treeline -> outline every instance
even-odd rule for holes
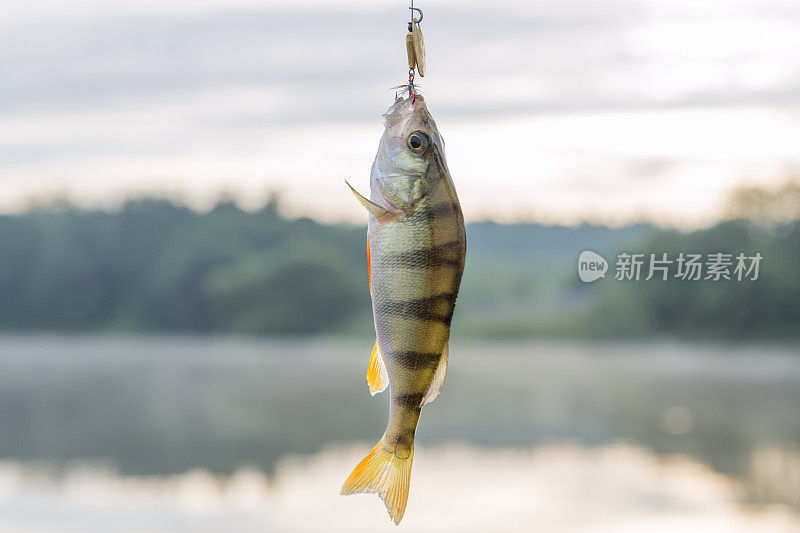
[[[665,254],[674,259],[681,254],[731,254],[730,280],[722,278],[715,280],[704,271],[699,281],[682,279],[671,274],[666,281],[657,278],[643,282],[624,281],[600,286],[591,314],[580,327],[588,334],[653,336],[657,335],[724,340],[800,340],[800,181],[796,175],[789,174],[784,182],[774,187],[747,186],[734,190],[728,202],[726,219],[709,228],[692,232],[660,231],[645,240],[641,247],[646,253]],[[740,253],[747,257],[761,256],[756,278],[755,270],[741,280],[735,274],[736,258]]]
[[[33,209],[23,214],[0,217],[0,329],[11,331],[131,331],[220,332],[256,334],[369,333],[371,329],[364,228],[283,217],[274,201],[258,211],[244,211],[231,202],[222,202],[209,212],[200,213],[164,200],[132,200],[113,212],[81,209],[67,205]],[[783,193],[776,196],[783,206],[780,219],[764,218],[770,211],[761,193],[757,218],[724,221],[710,228],[689,233],[660,230],[643,224],[619,228],[590,225],[571,227],[530,224],[501,225],[489,222],[468,224],[468,262],[454,324],[459,335],[524,336],[667,336],[733,339],[800,339],[800,227]],[[662,253],[759,253],[763,256],[757,281],[652,280],[614,281],[614,259],[619,252]],[[577,256],[587,248],[602,253],[610,263],[606,278],[589,284],[578,281]]]
[[[67,206],[38,209],[20,215],[0,217],[0,328],[16,330],[109,330],[218,331],[260,333],[299,333],[334,329],[355,313],[368,311],[364,229],[322,225],[309,219],[287,220],[279,215],[274,203],[256,212],[245,212],[232,203],[221,203],[204,215],[163,200],[130,201],[117,212],[89,211]]]
[[[677,278],[674,264],[666,281],[658,274],[648,281],[616,281],[599,285],[596,304],[584,323],[587,333],[617,336],[624,335],[650,336],[656,335],[727,340],[800,339],[800,223],[793,221],[765,225],[742,219],[722,222],[710,228],[690,233],[662,230],[644,243],[641,249],[660,257],[666,252],[673,261],[681,254],[731,254],[730,279],[720,278],[715,281],[708,271],[703,271],[699,280]],[[754,269],[740,280],[735,272],[736,258],[740,252],[746,257],[761,256],[756,279]],[[747,267],[751,267],[751,261],[744,261]]]

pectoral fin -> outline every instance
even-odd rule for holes
[[[449,353],[449,348],[448,344],[445,344],[443,352],[433,378],[421,401],[420,406],[423,406],[433,401],[440,393],[443,387],[446,375]]]
[[[368,366],[367,377],[370,393],[373,397],[376,394],[385,390],[388,385],[388,374],[385,367],[383,359],[376,342],[371,354]]]
[[[373,215],[380,219],[386,217],[389,213],[389,211],[383,207],[373,202],[362,195],[357,191],[345,180],[345,182],[350,189],[353,193],[358,201]]]

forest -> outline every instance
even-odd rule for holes
[[[276,200],[255,211],[245,211],[230,201],[222,201],[204,213],[164,199],[136,199],[113,210],[85,209],[62,203],[32,208],[22,213],[0,217],[0,328],[7,331],[106,331],[217,332],[260,335],[371,334],[364,226],[320,223],[307,218],[286,218]],[[731,199],[728,218],[709,227],[692,231],[681,231],[640,224],[612,228],[600,225],[558,226],[529,223],[505,224],[484,221],[468,224],[468,261],[453,327],[466,336],[643,337],[656,336],[719,339],[800,339],[800,230],[796,184],[779,191],[741,190]],[[614,258],[623,251],[643,253],[760,253],[763,258],[757,280],[700,280],[666,279],[614,280]],[[609,260],[608,276],[589,285],[577,279],[577,256],[585,249],[595,250]]]

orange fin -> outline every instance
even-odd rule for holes
[[[375,346],[374,346],[369,360],[367,374],[367,379],[369,386],[370,394],[373,396],[378,393],[384,391],[388,385],[388,374],[385,367],[383,359],[376,342]]]
[[[410,482],[410,476],[413,457],[413,444],[408,457],[400,458],[391,451],[387,450],[382,438],[368,455],[358,464],[343,485],[340,494],[347,495],[362,493],[377,493],[384,502],[390,516],[396,525],[400,523],[406,508]]]

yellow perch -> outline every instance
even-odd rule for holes
[[[466,238],[462,211],[444,158],[444,143],[422,97],[414,93],[396,100],[383,117],[385,129],[371,172],[371,197],[367,199],[351,188],[356,197],[369,212],[368,233],[369,281],[377,340],[368,364],[367,379],[371,394],[383,391],[388,385],[390,394],[389,420],[383,437],[367,456],[357,465],[342,487],[341,494],[376,493],[382,498],[393,521],[398,525],[406,509],[414,447],[414,437],[422,407],[436,398],[442,389],[447,369],[450,325],[464,267]]]

